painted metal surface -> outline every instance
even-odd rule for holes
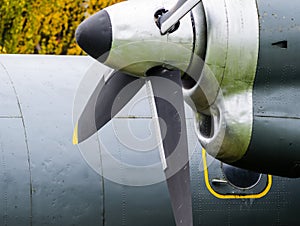
[[[21,118],[9,118],[15,115],[13,109],[7,112],[8,119],[1,117],[1,143],[2,175],[0,191],[4,201],[0,204],[4,209],[1,213],[4,225],[86,225],[103,225],[103,190],[101,186],[102,178],[88,168],[78,152],[76,146],[71,145],[72,122],[70,117],[74,92],[82,73],[84,73],[87,66],[91,63],[90,59],[79,57],[75,58],[26,56],[0,55],[0,62],[5,68],[11,79],[11,87],[13,86],[17,95],[22,113]],[[0,110],[6,107],[5,102],[1,102]],[[1,91],[3,84],[1,80],[1,82]],[[12,103],[17,102],[13,99]]]
[[[89,57],[76,57],[1,55],[0,62],[4,65],[12,80],[18,96],[24,120],[31,166],[32,188],[32,199],[30,199],[30,180],[27,149],[22,118],[0,118],[0,141],[2,149],[0,153],[0,207],[1,225],[103,225],[107,226],[126,225],[157,225],[161,226],[174,225],[166,184],[164,182],[152,185],[135,187],[115,183],[104,179],[92,170],[84,160],[77,148],[72,145],[72,106],[74,94],[84,73],[93,62]],[[191,165],[193,213],[195,225],[242,225],[273,225],[295,225],[299,222],[298,211],[300,207],[299,190],[300,180],[274,177],[272,186],[269,192],[261,199],[219,199],[211,194],[205,184],[201,154],[201,146],[194,131],[194,119],[191,111],[186,105],[188,140]],[[149,154],[146,158],[139,157],[119,139],[116,133],[127,129],[113,126],[128,122],[138,138],[142,139],[150,135],[149,124],[151,125],[151,113],[145,97],[146,92],[143,88],[134,101],[119,113],[115,119],[101,130],[98,135],[101,145],[98,151],[103,154],[103,146],[110,147],[109,151],[117,158],[132,164],[137,164],[135,160],[142,159],[146,162],[159,161],[158,149],[156,158]],[[123,165],[115,165],[111,166],[103,164],[103,170],[112,171],[124,181],[131,177],[130,170],[126,171]],[[221,177],[220,162],[208,157],[207,162],[209,179]],[[221,188],[217,191],[231,192],[236,190],[229,187]],[[134,103],[141,99],[146,101],[139,101],[140,105]],[[0,90],[5,83],[0,82]],[[12,109],[18,106],[13,105]],[[12,99],[16,105],[16,100]]]
[[[164,64],[179,68],[183,71],[186,71],[190,63],[194,47],[194,36],[190,14],[186,15],[180,22],[180,26],[176,32],[162,36],[159,29],[155,23],[154,17],[154,13],[163,7],[168,8],[172,6],[173,2],[169,0],[164,1],[151,1],[151,4],[147,4],[147,1],[127,1],[104,9],[109,13],[112,25],[113,37],[112,46],[108,58],[104,64],[115,69],[121,69],[136,76],[143,76],[146,71],[152,67]],[[203,14],[203,11],[199,10],[199,5],[195,12]],[[198,32],[206,32],[199,27]],[[205,40],[196,40],[199,41],[198,45]]]
[[[220,167],[221,162],[213,158],[209,155],[206,155],[206,161],[208,168],[208,181],[214,191],[221,194],[226,194],[218,198],[209,190],[205,180],[202,160],[199,165],[198,158],[201,153],[201,147],[198,143],[198,147],[191,157],[193,204],[194,224],[207,226],[214,225],[218,226],[225,225],[244,225],[248,226],[259,225],[297,225],[299,221],[298,210],[296,209],[299,205],[298,188],[300,181],[299,179],[291,179],[276,177],[272,177],[272,182],[271,187],[265,195],[261,198],[241,198],[243,197],[232,198],[233,195],[242,194],[248,196],[254,193],[262,191],[267,181],[264,174],[261,182],[251,190],[237,190],[229,185],[212,185],[212,179],[225,179]]]
[[[0,118],[0,213],[1,211],[0,225],[30,225],[31,219],[31,208],[30,175],[28,161],[28,155],[27,151],[23,125],[21,118],[8,118]]]
[[[28,146],[26,139],[26,132],[24,129],[24,121],[21,113],[20,104],[14,85],[5,65],[0,62],[0,79],[1,83],[0,100],[1,105],[0,124],[0,142],[1,160],[0,169],[1,177],[0,182],[1,198],[0,207],[2,214],[1,225],[13,225],[22,224],[27,225],[31,223],[31,204],[32,200],[31,195],[31,182],[30,163],[25,159],[29,159]]]
[[[0,117],[21,117],[20,108],[19,110],[18,101],[15,92],[13,85],[12,87],[12,82],[10,77],[5,66],[0,63],[0,80],[1,82],[0,99],[1,106],[0,111]]]
[[[216,157],[221,160],[228,163],[236,161],[243,157],[248,147],[251,138],[253,117],[252,112],[252,88],[254,80],[258,55],[259,28],[256,4],[255,0],[243,2],[236,0],[229,0],[219,1],[203,1],[207,24],[207,48],[204,67],[197,84],[191,90],[187,90],[186,94],[190,95],[196,106],[198,112],[202,114],[207,114],[211,116],[213,129],[209,136],[203,134],[198,127],[198,137],[201,143],[211,155]],[[199,116],[197,124],[202,124],[203,117]]]
[[[250,168],[256,168],[264,172],[268,170],[275,174],[296,177],[300,177],[300,156],[299,147],[300,143],[299,139],[300,133],[300,106],[299,102],[300,96],[300,65],[299,67],[300,57],[299,53],[300,49],[299,40],[300,35],[299,31],[300,27],[300,5],[299,1],[294,1],[282,2],[278,0],[273,1],[261,0],[257,1],[259,11],[260,33],[260,48],[257,73],[256,74],[253,92],[253,111],[254,117],[253,132],[250,146],[246,156],[237,165],[244,165]]]

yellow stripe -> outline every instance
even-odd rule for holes
[[[74,145],[78,144],[78,123],[77,123],[74,130],[73,137],[73,143]]]
[[[268,193],[271,188],[272,184],[272,176],[270,175],[268,175],[268,182],[266,187],[262,192],[258,194],[244,195],[239,194],[233,195],[226,195],[220,194],[215,191],[214,191],[209,182],[208,171],[206,157],[206,152],[203,148],[202,150],[202,156],[204,171],[204,177],[206,186],[210,193],[216,197],[220,199],[258,199],[263,197]]]

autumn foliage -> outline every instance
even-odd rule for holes
[[[33,53],[42,54],[65,54],[78,55],[83,53],[76,43],[74,36],[76,28],[84,19],[101,9],[110,5],[122,1],[120,0],[36,0],[0,0],[0,53],[23,53],[29,54]]]

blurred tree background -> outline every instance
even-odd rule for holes
[[[120,0],[0,0],[0,53],[8,53],[17,54],[15,53],[30,54],[34,53],[39,54],[50,54],[65,55],[63,54],[78,55],[83,54],[82,50],[77,46],[74,38],[74,34],[77,27],[83,20],[101,9],[110,5],[122,1]]]

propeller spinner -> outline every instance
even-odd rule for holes
[[[153,116],[158,119],[163,120],[164,124],[158,122],[157,132],[162,140],[161,152],[163,157],[162,162],[169,192],[174,216],[177,225],[189,226],[193,225],[189,161],[182,86],[181,75],[189,68],[193,54],[202,55],[205,50],[203,46],[195,43],[200,43],[195,34],[203,33],[205,29],[195,25],[196,21],[192,14],[183,17],[181,4],[185,1],[181,1],[169,12],[175,13],[178,9],[181,16],[175,23],[182,17],[181,24],[177,30],[171,34],[163,35],[156,23],[154,16],[156,11],[161,9],[161,2],[155,2],[146,7],[144,1],[131,1],[120,3],[100,11],[83,22],[76,31],[76,40],[81,48],[94,58],[115,70],[107,80],[103,78],[97,86],[87,103],[79,119],[74,132],[73,141],[76,144],[85,140],[100,129],[114,116],[119,112],[140,89],[146,83],[149,93]],[[119,100],[115,100],[120,91],[127,85],[136,80],[138,85]],[[161,78],[169,82],[170,86],[166,87],[156,79]],[[185,7],[184,14],[191,10],[199,1],[189,4],[189,10]],[[204,15],[202,11],[196,7],[197,14]],[[166,135],[162,139],[163,129],[166,129]],[[167,128],[162,128],[163,124]]]

